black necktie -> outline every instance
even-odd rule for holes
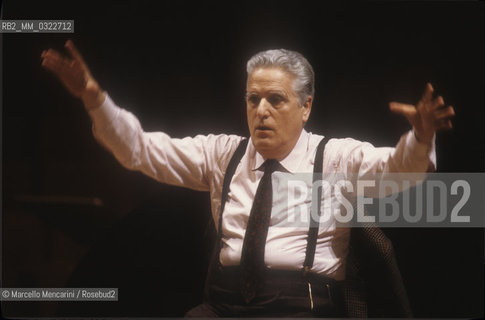
[[[245,234],[242,251],[240,264],[242,269],[242,285],[241,292],[247,304],[255,297],[256,293],[263,285],[265,267],[264,260],[265,247],[272,207],[272,189],[271,174],[278,168],[279,164],[275,159],[267,159],[264,164],[264,174],[258,185],[248,222]]]

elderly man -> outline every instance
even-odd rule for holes
[[[65,46],[71,57],[65,57],[51,49],[42,52],[42,65],[55,74],[72,94],[82,100],[93,121],[94,136],[127,168],[140,171],[161,182],[210,192],[212,214],[219,236],[215,259],[207,282],[205,302],[187,313],[187,316],[343,316],[341,293],[339,285],[345,278],[345,265],[349,241],[349,229],[337,228],[331,220],[319,226],[312,243],[309,228],[277,227],[278,222],[270,210],[275,207],[271,175],[274,171],[289,172],[311,172],[318,166],[320,172],[328,172],[368,174],[398,172],[425,172],[435,167],[434,135],[437,130],[451,129],[452,106],[445,107],[442,97],[433,98],[433,87],[428,83],[422,98],[416,106],[392,102],[389,109],[406,117],[413,129],[402,136],[395,148],[375,148],[370,144],[351,139],[329,139],[306,131],[304,127],[310,115],[314,94],[314,72],[308,61],[299,53],[287,50],[269,50],[254,55],[247,63],[248,74],[246,92],[247,116],[250,139],[232,135],[210,135],[175,139],[162,132],[145,133],[135,116],[126,110],[119,108],[99,86],[72,42],[68,41]],[[277,186],[279,194],[287,194],[286,186]]]

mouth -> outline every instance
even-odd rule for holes
[[[263,131],[272,131],[273,129],[267,126],[258,126],[257,125],[256,130]]]
[[[261,139],[266,138],[273,136],[274,132],[274,131],[271,127],[262,125],[256,127],[254,132],[255,136]]]

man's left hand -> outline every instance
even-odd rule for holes
[[[452,106],[445,107],[444,99],[440,96],[433,98],[433,94],[434,90],[431,84],[427,83],[425,90],[422,97],[419,101],[416,106],[412,105],[395,102],[390,102],[389,106],[391,111],[398,114],[404,115],[408,120],[412,126],[416,137],[418,141],[427,144],[431,144],[435,132],[442,130],[450,130],[452,127],[451,119],[455,114],[454,110]]]

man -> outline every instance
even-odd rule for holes
[[[402,136],[395,148],[375,148],[371,144],[349,139],[331,139],[325,142],[324,137],[307,132],[304,127],[310,116],[314,94],[314,75],[312,67],[301,54],[287,50],[269,50],[257,54],[248,61],[247,68],[248,75],[246,93],[247,115],[250,138],[246,146],[242,145],[244,138],[232,135],[211,135],[180,139],[174,139],[161,132],[148,133],[143,131],[138,121],[131,113],[116,106],[92,76],[86,64],[72,42],[68,41],[65,46],[71,57],[65,57],[52,49],[42,52],[42,65],[55,74],[72,94],[82,100],[93,121],[93,134],[127,168],[140,171],[161,182],[210,192],[212,213],[220,237],[216,259],[208,278],[206,302],[190,311],[187,316],[343,316],[339,285],[345,278],[345,266],[349,241],[349,229],[337,228],[332,220],[321,224],[317,229],[314,250],[308,265],[309,228],[290,225],[279,227],[280,221],[275,217],[291,213],[277,212],[271,182],[273,172],[311,172],[317,165],[322,167],[321,171],[363,175],[379,173],[406,172],[424,172],[435,169],[434,135],[436,131],[452,127],[450,119],[455,113],[451,106],[445,107],[442,97],[433,98],[433,87],[428,83],[422,98],[416,106],[393,102],[389,105],[392,111],[404,115],[414,128]],[[231,164],[239,145],[243,146],[239,159]],[[277,185],[277,194],[288,194],[284,186]],[[227,193],[223,192],[225,177],[229,185]]]

